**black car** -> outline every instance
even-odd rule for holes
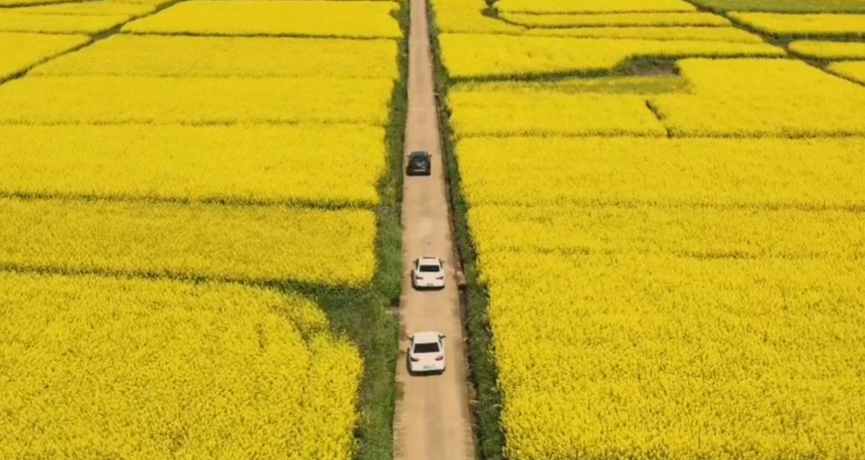
[[[423,175],[427,176],[431,175],[431,157],[428,152],[420,151],[410,152],[406,168],[406,174],[410,176],[419,175]]]

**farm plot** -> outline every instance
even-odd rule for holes
[[[762,33],[777,37],[809,37],[860,38],[865,37],[865,14],[825,14],[821,13],[807,14],[788,14],[766,13],[732,12],[727,16]]]
[[[8,459],[38,456],[56,458],[92,458],[100,453],[135,458],[210,457],[215,450],[233,457],[251,455],[273,458],[350,458],[354,441],[352,434],[363,362],[353,344],[330,334],[327,319],[315,303],[303,297],[242,286],[207,283],[195,285],[169,281],[124,280],[91,276],[79,277],[0,273],[0,369],[4,369],[0,381],[0,457]]]
[[[124,15],[73,16],[49,14],[24,14],[13,11],[0,10],[0,32],[22,32],[64,34],[98,34],[118,26],[129,20],[132,16]]]
[[[277,22],[289,28],[319,13],[327,36],[366,37],[362,40],[194,36],[119,33],[20,74],[23,70],[90,40],[87,36],[27,35],[35,45],[3,71],[19,78],[0,84],[0,162],[3,247],[0,251],[0,437],[1,458],[191,458],[230,457],[351,459],[361,452],[390,449],[388,402],[393,400],[392,354],[398,337],[394,321],[384,313],[385,281],[401,270],[381,252],[381,228],[394,198],[379,191],[390,178],[392,96],[398,84],[401,30],[393,3],[337,5],[325,2],[274,2],[249,14],[241,28],[225,34],[269,35]],[[15,15],[32,18],[53,17],[78,27],[94,18],[110,18],[109,3],[84,2],[79,5],[53,5]],[[215,6],[208,17],[215,24],[233,22],[235,1]],[[116,8],[150,12],[166,2],[147,0]]]
[[[439,34],[440,58],[451,79],[447,94],[453,175],[458,178],[458,223],[472,244],[463,243],[471,285],[488,296],[469,297],[469,327],[478,341],[476,363],[495,362],[498,371],[479,366],[481,443],[486,457],[526,460],[701,458],[802,459],[818,457],[838,460],[865,455],[855,421],[864,416],[861,386],[865,290],[858,280],[865,277],[865,187],[861,178],[865,172],[865,88],[802,62],[784,59],[786,53],[708,13],[627,13],[556,11],[549,1],[509,10],[505,0],[496,4],[501,20],[527,28],[520,34]],[[860,62],[838,62],[828,68],[855,81]],[[700,26],[659,22],[714,17]],[[832,49],[841,56],[855,57],[853,43]],[[721,45],[700,55],[699,39]],[[678,60],[673,73],[652,60]],[[629,68],[622,64],[647,57]]]
[[[842,62],[840,63],[834,63],[829,66],[829,70],[839,75],[841,75],[855,81],[865,84],[865,62]]]
[[[41,62],[88,43],[91,39],[84,35],[46,35],[26,33],[16,33],[0,32],[0,52],[4,56],[0,64],[0,82]]]
[[[858,85],[830,75],[800,61],[788,60],[740,60],[685,60],[678,63],[681,72],[693,88],[693,95],[660,95],[651,98],[651,104],[657,109],[662,121],[675,136],[692,137],[706,136],[743,137],[766,136],[803,137],[841,135],[865,135],[865,89]],[[783,112],[783,117],[769,116]],[[748,79],[741,79],[740,75],[749,75]]]
[[[398,48],[395,40],[304,39],[287,38],[277,39],[253,37],[173,37],[149,35],[116,35],[78,52],[62,56],[32,70],[30,76],[92,76],[225,77],[308,77],[394,79],[399,77],[396,63]],[[284,56],[291,56],[291,65],[285,65]]]
[[[816,41],[812,40],[799,40],[790,43],[787,48],[793,53],[808,58],[828,60],[832,59],[836,60],[847,59],[865,59],[865,43],[851,42]]]
[[[670,59],[694,56],[729,57],[778,57],[786,54],[783,49],[763,43],[741,43],[706,41],[672,41],[613,39],[587,39],[564,37],[497,35],[479,34],[443,34],[439,36],[442,53],[442,59],[450,77],[454,79],[482,79],[542,76],[546,74],[569,74],[609,72],[635,58],[665,58]]]
[[[132,22],[124,26],[122,30],[127,33],[167,34],[223,35],[298,36],[360,38],[398,38],[402,35],[399,26],[391,15],[399,10],[398,3],[379,1],[264,1],[221,1],[217,2],[193,0],[178,4],[158,14]]]
[[[589,0],[578,2],[574,2],[566,0],[502,0],[497,3],[497,7],[500,11],[514,13],[548,14],[553,13],[601,13],[624,12],[687,12],[696,11],[696,7],[685,1],[679,0],[653,0],[649,1],[631,0]]]

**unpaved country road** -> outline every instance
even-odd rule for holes
[[[434,94],[433,69],[428,32],[425,0],[411,0],[411,21],[409,42],[408,109],[405,152],[424,150],[432,154],[432,176],[405,177],[402,209],[404,278],[400,309],[401,324],[405,333],[400,342],[401,354],[397,370],[397,383],[403,390],[403,398],[397,402],[394,426],[395,460],[475,460],[475,451],[470,419],[461,316],[455,272],[456,263],[452,246],[438,123]],[[410,334],[426,330],[438,331],[446,335],[446,372],[441,375],[414,377],[408,375],[406,351]],[[415,258],[426,255],[439,257],[445,260],[447,272],[445,290],[418,292],[412,289],[408,273]]]

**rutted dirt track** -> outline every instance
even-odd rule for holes
[[[424,150],[432,154],[432,176],[405,177],[402,207],[404,278],[400,310],[400,320],[405,333],[401,340],[401,357],[398,363],[397,380],[404,393],[397,405],[394,426],[395,458],[399,460],[474,460],[475,453],[468,402],[468,397],[460,306],[455,273],[456,264],[450,232],[448,207],[434,91],[433,68],[428,31],[425,0],[411,0],[411,21],[409,42],[408,109],[405,152]],[[447,371],[441,375],[414,377],[408,375],[405,352],[408,346],[408,336],[425,329],[445,333]],[[445,260],[447,272],[445,290],[419,292],[412,289],[408,273],[415,258],[426,255],[439,257]]]

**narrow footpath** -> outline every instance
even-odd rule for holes
[[[411,16],[409,44],[408,101],[405,153],[423,149],[431,154],[432,176],[405,177],[402,209],[404,278],[400,309],[400,320],[404,334],[400,342],[401,354],[397,370],[397,383],[403,392],[403,398],[397,402],[394,424],[395,460],[475,460],[475,452],[469,408],[465,350],[455,269],[456,265],[449,224],[449,213],[434,90],[433,67],[425,0],[411,0]],[[445,334],[446,370],[442,375],[414,377],[408,375],[406,354],[411,333],[429,330]],[[447,272],[445,290],[414,292],[408,275],[414,260],[423,255],[443,258]]]

